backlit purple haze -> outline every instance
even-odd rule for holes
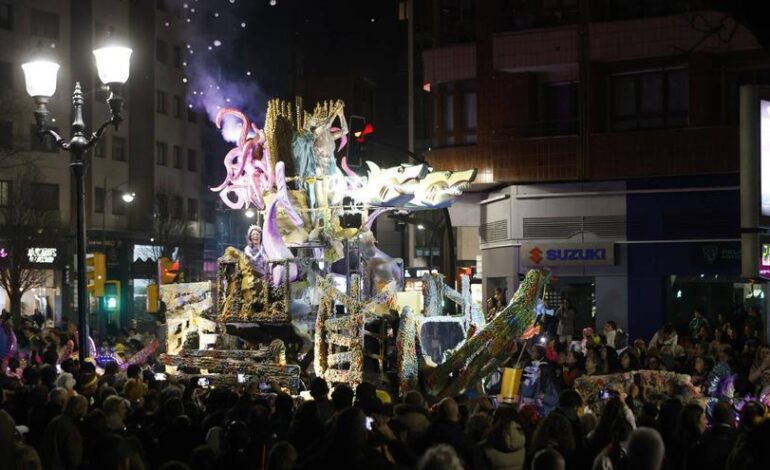
[[[186,52],[183,65],[188,85],[186,101],[188,106],[198,111],[204,111],[213,123],[219,110],[224,107],[231,107],[242,111],[262,128],[268,98],[257,83],[250,70],[244,70],[238,58],[245,51],[235,51],[236,37],[249,33],[247,13],[250,1],[212,0],[205,1],[181,0],[169,3],[172,11],[175,5],[181,12],[182,20],[185,24],[184,47]],[[229,142],[235,142],[241,130],[241,124],[236,118],[226,117],[222,127],[223,138]]]

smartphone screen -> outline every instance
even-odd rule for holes
[[[375,418],[370,417],[366,417],[366,429],[370,431],[373,429],[374,419]]]
[[[208,388],[209,386],[209,382],[208,378],[202,377],[201,376],[198,380],[198,385],[203,388]]]
[[[167,377],[165,373],[155,373],[154,376],[155,380],[158,381],[166,381],[167,379]]]

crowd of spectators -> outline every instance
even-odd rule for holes
[[[727,322],[712,328],[699,311],[690,331],[678,333],[667,324],[647,343],[639,340],[625,345],[627,335],[610,322],[599,335],[589,328],[576,341],[559,331],[563,341],[549,340],[547,324],[543,335],[530,340],[521,360],[527,371],[521,385],[521,397],[517,404],[499,402],[493,393],[482,394],[472,390],[460,396],[430,402],[417,390],[398,397],[387,387],[364,382],[354,389],[345,384],[329,384],[317,377],[309,383],[309,397],[293,397],[277,388],[266,394],[255,381],[231,387],[204,387],[196,380],[164,379],[154,358],[123,368],[111,360],[99,368],[93,361],[77,362],[78,341],[75,329],[40,331],[33,327],[19,336],[23,358],[13,357],[4,362],[0,379],[0,467],[16,469],[243,469],[407,468],[430,469],[706,469],[770,469],[770,420],[765,420],[767,409],[761,400],[745,400],[737,407],[741,394],[761,397],[770,377],[770,352],[751,313],[742,326]],[[573,385],[579,377],[647,369],[688,372],[706,396],[710,376],[720,367],[735,375],[735,399],[712,402],[686,400],[676,395],[651,398],[636,383],[626,390],[607,390],[599,408],[589,408]],[[138,349],[145,339],[127,331],[120,339],[127,349]]]

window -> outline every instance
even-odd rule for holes
[[[113,36],[114,31],[114,27],[100,22],[95,22],[94,27],[94,42],[97,47],[105,43],[109,39]]]
[[[0,61],[0,89],[13,90],[13,67],[11,63],[3,61]]]
[[[44,136],[41,138],[38,134],[36,125],[31,125],[30,144],[30,149],[34,151],[53,152],[53,153],[58,152],[58,148],[55,144],[54,140],[49,136]],[[60,129],[57,127],[52,127],[48,126],[48,128],[58,133]]]
[[[188,220],[191,221],[197,221],[198,219],[198,201],[195,199],[190,198],[189,200],[188,198]]]
[[[5,207],[9,206],[10,202],[11,194],[11,181],[7,180],[0,180],[0,207]]]
[[[173,204],[173,219],[182,219],[183,215],[183,198],[180,196],[174,196],[173,199],[174,203]]]
[[[475,143],[477,138],[478,116],[477,94],[474,81],[470,80],[461,81],[437,85],[434,112],[434,145],[438,146],[447,145]]]
[[[541,126],[537,131],[540,135],[564,135],[577,133],[577,91],[578,87],[576,82],[563,82],[561,83],[546,83],[543,89],[543,100],[544,102]]]
[[[189,171],[196,172],[197,170],[197,153],[196,151],[192,149],[188,149],[187,154],[187,168]]]
[[[193,110],[189,108],[188,107],[187,116],[188,122],[192,123],[196,123],[197,121],[197,113]]]
[[[0,148],[7,149],[13,148],[13,122],[8,120],[0,120]]]
[[[59,184],[39,183],[32,183],[31,187],[32,203],[33,208],[40,210],[59,210]]]
[[[216,213],[216,207],[214,202],[210,201],[204,201],[203,206],[203,220],[207,223],[215,223],[216,219],[215,215]]]
[[[101,187],[94,187],[94,212],[97,213],[103,214],[105,210],[105,188]]]
[[[689,102],[687,69],[675,69],[618,75],[612,76],[612,104],[611,108],[612,116],[612,129],[620,131],[626,130],[659,128],[684,126],[687,122]]]
[[[173,108],[172,106],[173,116],[176,118],[181,118],[182,116],[182,101],[180,97],[175,95],[174,95],[172,100]]]
[[[156,112],[163,114],[167,114],[166,93],[160,90],[156,90]]]
[[[58,40],[59,38],[59,15],[39,10],[33,9],[31,11],[31,31],[32,35]]]
[[[183,169],[183,157],[182,148],[179,146],[173,146],[173,152],[174,168],[181,169]]]
[[[126,161],[127,156],[126,147],[126,139],[122,137],[112,135],[112,159],[118,161]]]
[[[105,133],[99,141],[95,144],[94,149],[94,158],[106,158],[106,149],[107,145],[108,135]]]
[[[173,45],[173,49],[172,60],[173,66],[177,68],[181,68],[182,66],[182,56],[181,47],[177,45]]]
[[[163,194],[156,195],[157,215],[162,218],[168,218],[168,196]]]
[[[13,29],[13,7],[10,3],[4,2],[0,2],[0,28],[9,30]]]
[[[113,190],[111,193],[111,210],[113,215],[125,215],[127,203],[122,199],[123,194],[121,191],[117,191]]]
[[[158,165],[167,166],[167,144],[162,142],[156,142],[156,162]]]
[[[160,39],[156,39],[156,59],[163,64],[167,63],[167,46],[166,42]]]

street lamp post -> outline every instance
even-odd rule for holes
[[[120,95],[121,86],[128,80],[131,50],[124,47],[106,47],[93,51],[99,75],[101,81],[109,87],[111,93],[107,101],[110,108],[110,119],[101,124],[97,131],[87,137],[83,117],[84,98],[80,83],[76,82],[72,98],[74,117],[71,127],[71,139],[67,141],[51,129],[46,128],[49,114],[47,105],[56,88],[56,77],[60,65],[49,61],[34,61],[23,64],[27,92],[34,100],[37,107],[34,112],[38,134],[41,139],[48,135],[53,138],[57,147],[70,153],[71,157],[70,166],[74,172],[77,208],[76,219],[77,256],[79,357],[82,363],[89,355],[89,336],[86,267],[85,177],[87,169],[84,157],[86,152],[97,143],[108,126],[113,126],[116,130],[122,121],[121,111],[123,101]]]

